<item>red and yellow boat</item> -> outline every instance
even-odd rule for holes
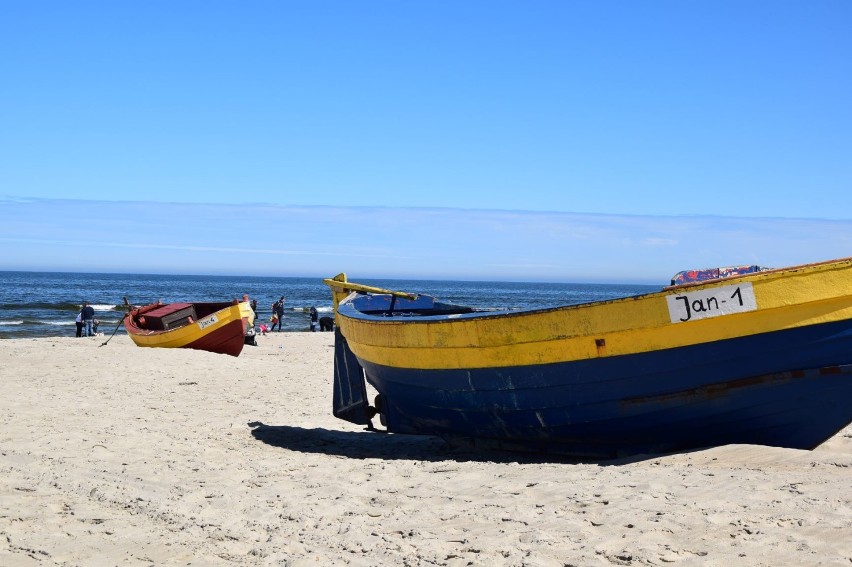
[[[188,348],[235,356],[239,356],[245,343],[246,331],[254,326],[254,314],[248,302],[239,302],[235,300],[229,302],[157,303],[134,308],[124,316],[124,325],[129,335],[136,345],[142,347],[175,348]]]

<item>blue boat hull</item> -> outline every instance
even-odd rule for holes
[[[423,370],[388,367],[357,359],[368,380],[380,394],[376,408],[389,432],[436,435],[451,441],[470,439],[508,448],[604,457],[632,454],[666,452],[732,443],[746,443],[805,449],[816,447],[852,421],[852,336],[852,322],[847,320],[645,353],[542,365],[456,370]],[[342,335],[338,335],[338,350],[350,357],[346,372],[336,370],[336,389],[357,391],[346,403],[359,408],[360,423],[368,422],[373,413],[358,382],[364,382]]]

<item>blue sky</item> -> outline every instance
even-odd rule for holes
[[[519,280],[665,282],[680,269],[747,263],[781,266],[852,255],[852,34],[852,4],[844,0],[816,2],[247,2],[5,2],[0,10],[0,269],[325,276],[346,270],[351,276]]]

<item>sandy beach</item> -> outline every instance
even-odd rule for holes
[[[852,426],[813,451],[737,445],[671,455],[585,463],[519,454],[456,451],[433,438],[375,434],[331,416],[332,333],[278,333],[258,338],[259,347],[247,346],[239,358],[187,350],[137,348],[126,336],[82,338],[0,340],[0,566],[221,565],[506,565],[557,566],[614,565],[852,565]]]

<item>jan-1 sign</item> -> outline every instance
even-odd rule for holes
[[[744,283],[666,296],[670,317],[672,323],[684,322],[756,310],[757,306],[752,285],[749,281]]]

